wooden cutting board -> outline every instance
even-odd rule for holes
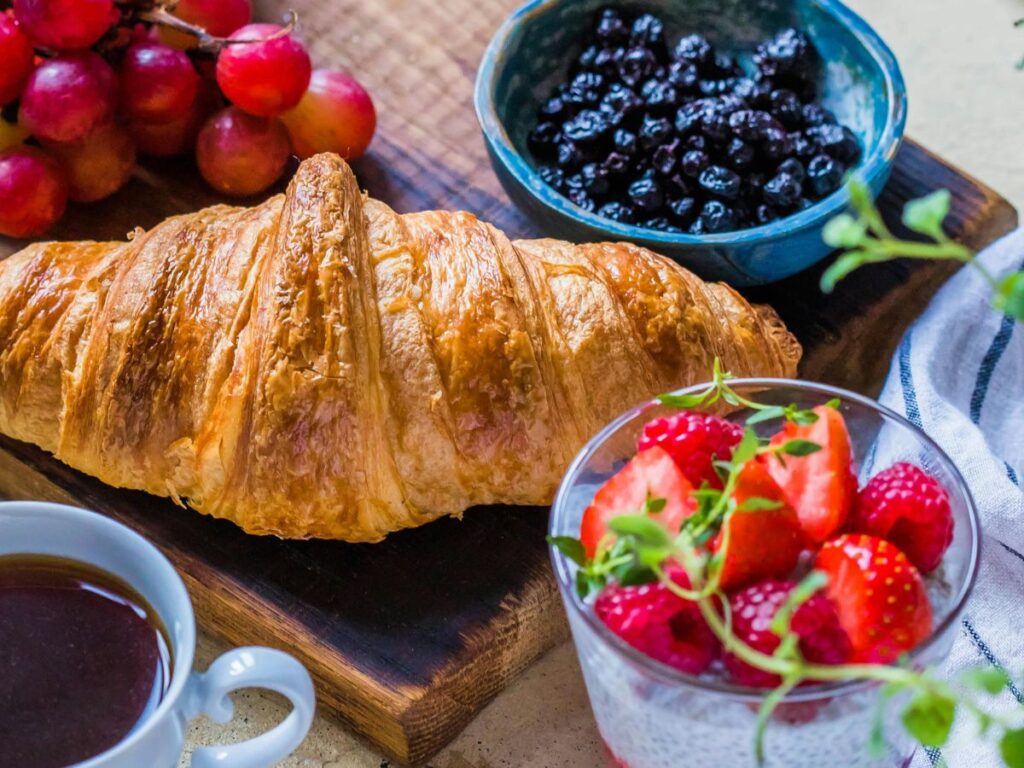
[[[462,522],[448,520],[396,535],[376,546],[247,538],[230,524],[205,518],[144,494],[112,489],[65,467],[31,446],[0,438],[0,496],[63,501],[95,509],[135,528],[163,549],[182,572],[194,598],[200,626],[230,642],[279,646],[297,655],[315,675],[322,710],[333,712],[397,761],[419,763],[444,746],[509,680],[568,634],[544,547],[545,508],[491,508],[471,510]],[[540,235],[508,203],[489,168],[470,102],[476,65],[489,36],[516,1],[396,0],[381,2],[295,0],[256,3],[264,20],[294,6],[307,21],[303,31],[317,62],[354,69],[374,93],[381,124],[371,153],[355,166],[369,192],[402,212],[436,207],[469,209],[515,236]],[[803,376],[876,393],[900,334],[951,270],[950,265],[900,263],[864,269],[845,281],[831,298],[818,293],[816,271],[749,294],[774,305],[806,346]],[[72,208],[52,235],[60,239],[119,239],[136,226],[149,226],[169,215],[217,201],[186,161],[148,164],[122,192],[98,205]],[[905,145],[881,205],[890,219],[897,219],[903,201],[943,186],[955,193],[949,233],[978,248],[1013,228],[1017,214],[1004,199],[912,143]],[[22,244],[0,240],[0,258],[14,252]]]

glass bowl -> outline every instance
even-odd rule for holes
[[[552,547],[552,559],[592,707],[603,740],[617,765],[633,768],[714,768],[754,766],[754,726],[764,691],[736,686],[709,675],[691,676],[653,660],[625,643],[605,626],[574,589],[575,565]],[[968,489],[954,464],[926,434],[895,412],[855,393],[824,385],[777,379],[747,379],[728,382],[736,392],[754,401],[809,408],[837,398],[850,433],[860,483],[899,460],[913,462],[936,478],[948,491],[955,524],[954,540],[938,571],[925,578],[934,611],[934,633],[909,655],[915,668],[936,664],[948,655],[978,570],[980,537],[978,517]],[[765,766],[772,768],[818,768],[829,765],[847,768],[877,768],[909,765],[916,744],[898,725],[899,696],[883,705],[887,754],[872,760],[868,745],[879,697],[876,682],[852,682],[804,686],[789,694],[773,716],[765,737]],[[582,515],[598,487],[632,456],[644,423],[677,410],[653,401],[625,413],[596,435],[575,459],[561,485],[551,512],[550,535],[578,536]],[[765,436],[778,429],[778,420],[754,427]],[[751,412],[739,409],[726,417],[740,419]],[[687,395],[702,391],[706,384],[679,391]]]

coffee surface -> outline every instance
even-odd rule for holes
[[[95,756],[117,744],[155,709],[165,693],[170,677],[170,658],[164,632],[155,613],[138,594],[118,578],[91,567],[58,558],[35,556],[0,556],[0,767],[61,768]]]

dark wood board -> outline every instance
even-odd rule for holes
[[[322,711],[333,712],[398,762],[422,762],[449,741],[516,674],[568,634],[543,543],[547,510],[534,508],[471,509],[462,522],[448,520],[397,535],[376,546],[247,538],[230,524],[200,516],[144,494],[115,490],[69,469],[33,447],[0,438],[0,497],[58,500],[99,510],[140,531],[165,551],[187,579],[201,627],[233,643],[261,643],[288,649],[307,665],[315,677]],[[323,0],[257,1],[257,14],[266,20],[293,6],[309,21],[302,30],[318,63],[353,68],[372,90],[381,118],[372,153],[355,164],[358,176],[369,192],[402,212],[432,208],[466,208],[517,236],[542,236],[507,201],[489,167],[472,109],[472,80],[487,39],[516,1]],[[844,282],[831,298],[820,295],[815,271],[748,294],[774,305],[807,348],[801,374],[869,393],[877,391],[899,336],[951,270],[948,265],[898,263],[865,269]],[[187,162],[149,163],[120,194],[92,206],[74,206],[51,236],[61,239],[119,239],[136,226],[149,227],[169,215],[218,201]],[[955,203],[949,233],[978,248],[1013,228],[1017,214],[1004,199],[909,141],[899,156],[881,206],[892,220],[904,201],[941,186],[952,189]],[[23,244],[0,240],[0,259]]]

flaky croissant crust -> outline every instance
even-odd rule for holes
[[[69,465],[111,484],[170,497],[205,513],[230,519],[251,533],[366,541],[483,503],[547,504],[572,456],[609,418],[656,393],[707,379],[716,355],[735,374],[793,376],[800,347],[769,308],[753,308],[726,285],[706,284],[669,260],[629,244],[574,245],[556,240],[516,241],[467,213],[431,212],[402,215],[361,194],[350,168],[336,156],[320,155],[303,163],[286,192],[252,208],[216,207],[172,218],[124,243],[48,243],[33,245],[0,264],[0,432],[41,446]]]

